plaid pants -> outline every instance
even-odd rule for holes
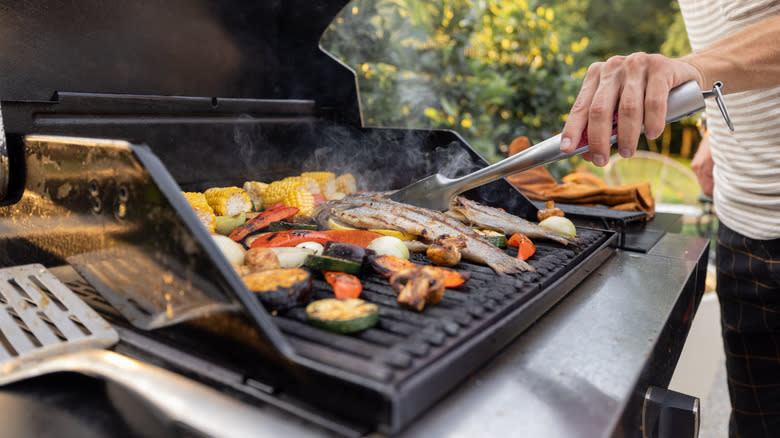
[[[731,438],[780,437],[780,239],[768,240],[754,240],[738,234],[721,224],[718,230],[716,259],[717,267],[717,289],[722,315],[721,319],[730,397],[732,408],[729,431]]]

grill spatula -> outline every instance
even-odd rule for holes
[[[440,174],[435,174],[418,181],[397,191],[390,196],[392,200],[425,208],[443,211],[447,210],[453,198],[459,194],[509,175],[552,162],[568,158],[587,152],[590,148],[586,145],[579,146],[574,152],[565,154],[560,151],[561,134],[558,134],[510,157],[467,175],[452,179]],[[666,122],[670,123],[681,119],[704,109],[704,98],[714,94],[718,100],[718,104],[731,128],[730,122],[720,91],[722,84],[716,83],[712,91],[702,92],[695,81],[689,81],[671,90],[668,98]],[[617,142],[617,136],[613,135],[610,140],[612,145]],[[616,124],[612,132],[616,135]]]
[[[239,402],[211,388],[176,374],[104,349],[112,346],[119,341],[118,333],[99,315],[79,298],[42,265],[34,264],[0,269],[0,366],[0,386],[55,372],[74,372],[106,379],[119,384],[149,403],[169,419],[212,437],[256,437],[268,424],[269,416],[250,405]]]

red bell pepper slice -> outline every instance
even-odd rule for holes
[[[332,271],[324,271],[323,274],[327,283],[330,284],[334,291],[335,297],[339,299],[352,298],[358,298],[362,292],[362,284],[357,276],[347,273]]]
[[[536,250],[535,246],[531,240],[526,235],[518,233],[514,233],[510,238],[507,243],[509,246],[513,246],[518,248],[517,258],[518,258],[524,261],[533,256]]]
[[[227,236],[238,243],[240,241],[250,234],[260,230],[268,226],[273,222],[288,219],[293,217],[299,212],[298,208],[281,205],[267,210],[236,228]]]

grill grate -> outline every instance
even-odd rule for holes
[[[537,270],[515,277],[499,276],[489,267],[463,262],[454,268],[471,272],[471,279],[460,288],[447,290],[439,304],[427,306],[421,313],[399,308],[397,298],[387,279],[376,274],[362,275],[363,292],[360,297],[380,307],[380,322],[374,328],[349,336],[331,333],[312,327],[307,322],[304,308],[296,308],[280,313],[274,320],[298,352],[305,357],[337,366],[368,378],[384,382],[395,381],[410,375],[471,336],[532,298],[577,265],[586,251],[592,249],[607,237],[603,232],[595,230],[580,230],[581,247],[569,249],[553,243],[537,242],[537,252],[529,261]],[[315,280],[314,299],[332,297],[331,287],[322,280]],[[423,254],[412,254],[412,261],[423,264],[429,263]],[[516,248],[510,248],[505,251],[512,256],[516,255]]]

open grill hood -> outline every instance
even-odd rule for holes
[[[0,203],[0,245],[6,266],[35,262],[51,267],[72,264],[85,278],[68,283],[128,334],[144,337],[239,374],[242,380],[229,388],[240,395],[282,405],[317,421],[325,415],[357,426],[357,430],[398,431],[525,329],[611,255],[617,238],[613,231],[581,228],[582,246],[573,249],[540,241],[532,263],[538,271],[515,277],[500,277],[487,267],[464,263],[459,267],[473,274],[465,288],[446,292],[443,302],[420,313],[400,309],[387,282],[376,275],[364,274],[365,298],[380,305],[380,326],[354,336],[336,335],[308,327],[299,308],[274,316],[265,311],[222,255],[179,192],[240,183],[246,180],[271,180],[313,169],[355,174],[360,187],[377,191],[396,188],[443,169],[451,176],[462,175],[488,164],[461,138],[451,131],[363,128],[354,73],[319,48],[316,41],[346,1],[311,2],[285,1],[205,3],[193,0],[179,0],[158,5],[92,0],[85,2],[0,2],[0,17],[9,36],[0,55],[0,94],[10,162],[8,195]],[[120,295],[144,290],[146,299],[170,304],[170,326],[150,331],[136,330],[99,297],[102,287]],[[508,182],[501,180],[466,193],[468,197],[533,221],[537,208]],[[195,371],[158,348],[150,347],[140,354],[214,383],[207,370]],[[315,280],[315,298],[329,295],[325,282]],[[117,259],[126,269],[116,273]]]

